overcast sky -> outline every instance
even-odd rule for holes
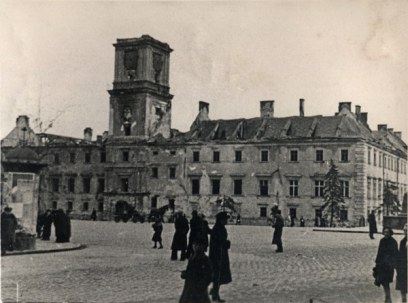
[[[174,96],[172,110],[172,127],[186,132],[198,112],[198,100],[210,102],[210,115],[211,119],[247,118],[259,116],[259,100],[275,100],[275,117],[299,115],[299,98],[305,98],[305,115],[332,115],[338,110],[338,101],[352,101],[352,106],[361,105],[363,112],[367,111],[370,127],[375,130],[378,124],[385,124],[397,131],[403,131],[403,137],[407,142],[408,86],[408,1],[357,1],[327,1],[211,2],[72,2],[2,1],[0,5],[1,121],[1,138],[15,126],[15,118],[22,114],[30,115],[32,127],[39,116],[45,129],[50,119],[57,118],[48,132],[82,138],[84,127],[93,127],[95,136],[108,129],[108,115],[109,97],[107,90],[112,88],[114,65],[114,44],[117,38],[141,37],[144,33],[170,45],[175,50],[171,53],[170,90]]]

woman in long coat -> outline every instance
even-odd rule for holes
[[[181,255],[180,260],[185,260],[186,258],[187,240],[187,236],[189,229],[188,220],[184,217],[182,212],[178,212],[176,215],[175,224],[174,222],[175,228],[175,234],[174,234],[172,243],[171,248],[172,249],[171,260],[177,260],[177,251],[181,250]]]
[[[405,224],[404,229],[405,236],[400,242],[399,250],[398,255],[397,268],[396,289],[400,291],[401,292],[402,302],[407,302],[407,224]]]
[[[212,298],[213,301],[224,302],[219,295],[219,291],[220,285],[227,284],[232,281],[228,251],[230,247],[230,242],[228,239],[228,234],[225,225],[227,224],[228,216],[226,212],[222,212],[216,215],[216,222],[211,232],[210,243],[209,257],[212,265],[213,271],[213,288],[211,292]]]
[[[375,269],[376,273],[376,285],[383,285],[385,296],[385,303],[391,303],[390,288],[390,283],[393,282],[394,270],[397,264],[398,252],[398,245],[395,239],[392,237],[393,233],[392,229],[388,227],[384,227],[383,232],[384,237],[380,241],[377,256],[375,261],[376,265]]]
[[[205,243],[201,237],[197,237],[193,242],[193,254],[190,256],[186,271],[182,272],[182,276],[185,280],[184,287],[179,303],[211,303],[208,293],[208,287],[212,280],[212,269],[211,264],[209,258],[205,255],[204,250]]]

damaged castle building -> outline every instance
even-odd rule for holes
[[[328,171],[331,158],[338,167],[346,205],[341,217],[353,225],[382,203],[383,184],[388,181],[397,186],[398,195],[401,202],[407,190],[407,146],[401,138],[401,133],[381,124],[373,131],[368,124],[368,115],[357,105],[353,111],[351,102],[340,102],[334,116],[304,116],[305,101],[300,99],[298,116],[274,117],[274,106],[280,106],[272,100],[260,101],[260,116],[248,119],[210,120],[210,103],[199,101],[198,114],[189,131],[183,133],[171,128],[172,97],[169,85],[169,64],[171,49],[168,44],[160,42],[148,36],[138,38],[118,39],[115,48],[115,67],[113,87],[110,91],[109,131],[93,140],[92,128],[86,128],[82,139],[33,132],[26,116],[18,116],[16,128],[2,140],[3,152],[23,142],[39,154],[48,165],[41,173],[39,203],[40,209],[59,208],[72,210],[72,216],[88,218],[94,207],[100,219],[112,219],[114,213],[124,211],[131,206],[144,213],[165,205],[188,212],[197,210],[212,218],[218,210],[217,200],[224,194],[232,197],[243,220],[264,220],[273,205],[278,203],[284,214],[311,219],[320,216],[325,175]]]

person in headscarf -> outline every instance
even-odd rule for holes
[[[193,251],[190,256],[186,270],[182,272],[182,277],[185,281],[183,291],[179,303],[211,303],[208,293],[208,287],[212,280],[212,267],[209,259],[204,252],[205,242],[203,238],[198,235],[194,240],[192,245]]]
[[[232,278],[230,268],[229,256],[228,251],[230,248],[230,242],[228,239],[228,234],[225,226],[227,223],[229,217],[226,212],[221,212],[216,215],[216,222],[211,232],[210,243],[209,257],[212,265],[213,271],[213,287],[211,291],[212,300],[218,302],[226,302],[220,298],[219,290],[221,285],[227,284],[232,282]]]
[[[15,216],[12,212],[12,208],[8,207],[5,207],[3,212],[1,214],[1,255],[5,255],[7,250],[9,251],[13,251],[14,250],[15,238],[15,231],[17,227],[17,220]]]

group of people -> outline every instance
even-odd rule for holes
[[[383,227],[383,233],[384,237],[380,240],[378,251],[375,262],[375,266],[373,269],[373,275],[375,279],[375,285],[380,286],[382,285],[385,293],[385,303],[392,303],[391,298],[390,283],[392,283],[394,279],[394,271],[396,270],[397,274],[396,279],[396,290],[400,290],[402,302],[407,302],[407,224],[404,225],[404,237],[400,242],[399,248],[397,241],[392,237],[393,233],[392,229],[388,227]]]
[[[70,241],[71,233],[71,220],[68,213],[61,209],[53,210],[48,209],[45,213],[38,215],[36,229],[37,233],[37,237],[45,241],[50,240],[52,224],[54,224],[56,240],[57,243],[64,243]]]
[[[232,281],[228,251],[230,248],[230,243],[225,225],[228,223],[229,215],[225,212],[221,212],[216,215],[216,222],[211,230],[209,225],[203,214],[193,211],[191,219],[189,223],[183,212],[180,211],[175,214],[175,222],[174,220],[175,231],[171,246],[171,260],[178,260],[178,253],[180,250],[180,261],[188,259],[187,269],[182,272],[181,276],[185,281],[183,291],[179,301],[181,303],[211,303],[208,291],[208,287],[212,282],[212,287],[210,294],[213,302],[226,302],[220,298],[219,290],[221,285],[230,283]],[[153,248],[163,248],[161,235],[163,230],[162,220],[159,217],[152,226],[154,233],[152,239],[154,243]],[[209,256],[205,255],[209,246]]]

